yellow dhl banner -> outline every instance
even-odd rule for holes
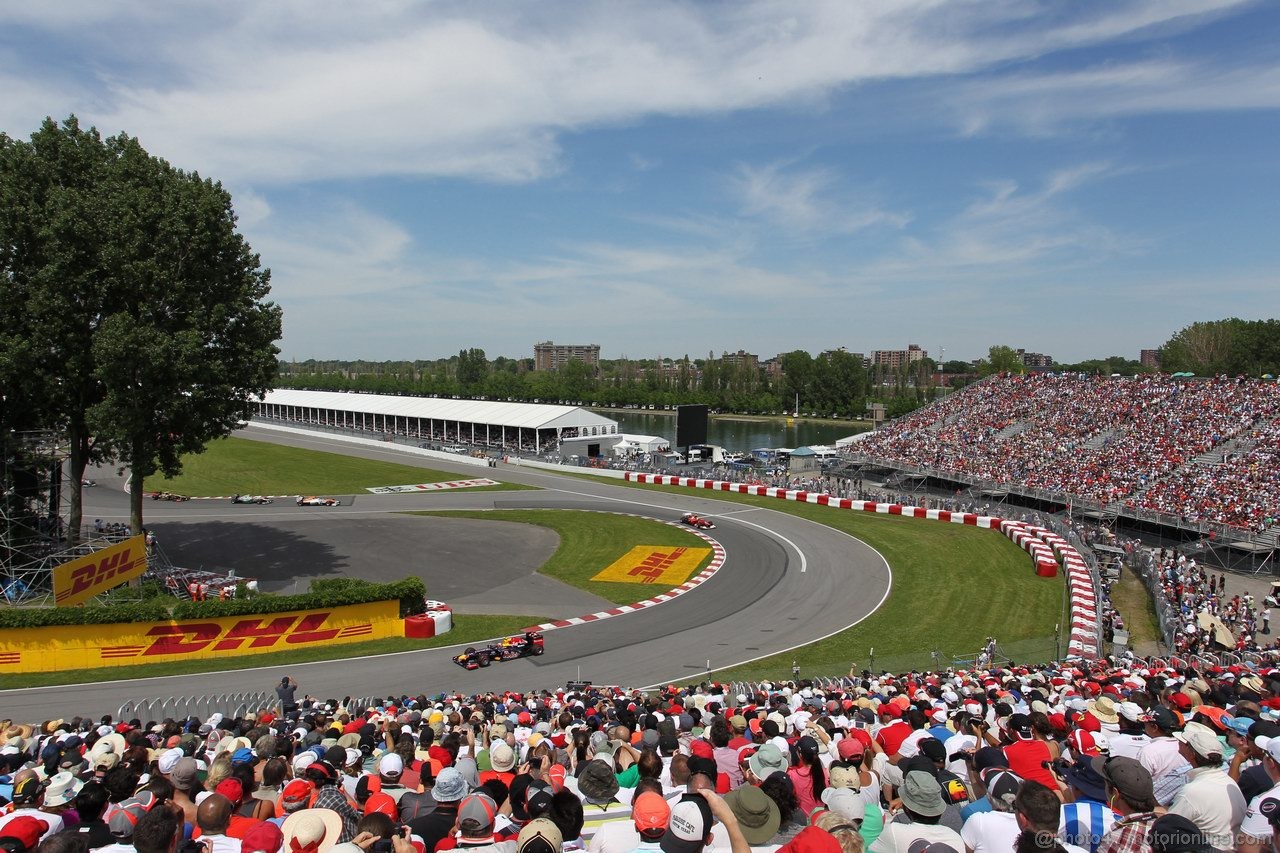
[[[147,569],[147,558],[144,536],[138,535],[116,544],[60,565],[53,570],[53,582],[56,606],[72,606],[80,604],[103,592],[143,575]]]
[[[392,600],[329,608],[258,615],[159,622],[60,626],[5,630],[0,637],[0,673],[43,672],[239,656],[403,636],[403,621],[399,616],[399,601]]]
[[[600,581],[676,586],[684,582],[710,552],[711,548],[694,548],[670,546],[635,546],[625,555],[590,579]]]

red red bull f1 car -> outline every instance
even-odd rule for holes
[[[681,518],[681,523],[697,529],[715,529],[715,524],[708,519],[693,513],[685,513]]]
[[[507,661],[530,656],[541,656],[544,651],[544,638],[541,632],[528,632],[522,635],[510,636],[497,643],[488,645],[481,648],[467,647],[462,654],[454,656],[454,662],[468,670],[487,667],[493,662]]]

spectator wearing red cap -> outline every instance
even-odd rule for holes
[[[887,702],[881,704],[877,710],[880,727],[875,735],[875,739],[885,754],[892,760],[897,756],[902,743],[912,734],[912,727],[902,719],[902,709],[894,703]]]
[[[45,819],[25,814],[13,818],[0,826],[0,840],[14,842],[13,853],[33,853],[40,844],[42,839],[49,829],[49,824]]]
[[[1045,743],[1035,738],[1030,718],[1024,714],[1012,714],[1001,733],[1004,745],[1003,749],[1011,770],[1021,778],[1025,780],[1035,781],[1053,790],[1057,789],[1057,782],[1052,772],[1044,767],[1044,763],[1052,760],[1052,755]]]

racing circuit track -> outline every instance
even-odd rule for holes
[[[245,670],[0,691],[0,706],[8,718],[36,720],[68,715],[113,713],[127,700],[271,689],[286,674],[296,678],[303,693],[324,697],[553,688],[581,678],[600,684],[646,685],[699,680],[708,667],[722,668],[804,645],[844,629],[871,614],[887,596],[892,578],[888,564],[875,549],[837,530],[792,515],[676,491],[649,491],[506,465],[492,473],[495,479],[537,486],[541,491],[455,492],[357,496],[351,506],[307,509],[281,502],[264,507],[233,507],[224,502],[146,503],[147,522],[204,522],[251,518],[255,524],[366,518],[411,510],[547,508],[628,512],[670,522],[687,510],[711,516],[718,526],[712,533],[728,554],[723,568],[705,584],[671,601],[638,612],[546,632],[546,654],[468,672],[451,663],[452,647],[379,656]],[[354,445],[316,436],[249,429],[245,437],[353,456],[388,460],[475,476],[477,469],[381,448]],[[85,517],[128,520],[127,495],[106,484],[85,492]]]

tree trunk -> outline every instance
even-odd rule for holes
[[[130,499],[130,524],[132,535],[140,535],[143,528],[142,502],[143,498],[143,478],[136,471],[131,469],[129,477]]]
[[[88,461],[88,439],[78,427],[73,424],[69,431],[70,454],[67,464],[66,474],[68,481],[67,507],[68,511],[67,536],[68,544],[74,545],[79,542],[83,519],[83,477]]]

